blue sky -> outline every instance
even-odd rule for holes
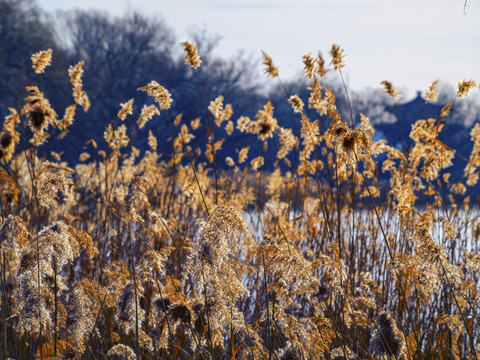
[[[406,97],[412,97],[417,90],[425,90],[432,81],[439,79],[453,86],[462,79],[473,79],[480,82],[480,0],[468,0],[465,16],[464,11],[464,0],[269,0],[219,0],[213,1],[191,0],[137,0],[133,1],[115,0],[37,0],[41,7],[50,12],[75,8],[104,10],[116,15],[122,15],[129,9],[162,18],[175,30],[179,42],[188,37],[188,30],[194,26],[205,27],[210,35],[219,34],[222,39],[216,51],[218,55],[233,57],[241,50],[261,62],[261,49],[269,54],[280,69],[280,77],[286,80],[302,71],[302,55],[308,52],[315,56],[319,50],[327,57],[332,43],[338,43],[344,50],[347,57],[344,72],[349,87],[357,90],[366,87],[380,87],[379,82],[387,78],[402,90]]]

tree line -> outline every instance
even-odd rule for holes
[[[174,100],[172,109],[148,123],[144,134],[150,129],[158,138],[159,152],[167,153],[172,150],[168,139],[176,136],[172,120],[180,113],[187,122],[201,116],[205,121],[208,117],[208,103],[220,95],[224,95],[224,103],[233,105],[234,119],[241,115],[253,117],[268,100],[273,104],[275,116],[281,126],[293,129],[294,133],[299,133],[299,119],[286,99],[295,93],[307,103],[309,82],[299,74],[298,78],[282,83],[267,83],[270,79],[259,80],[260,53],[256,59],[241,54],[229,59],[215,55],[214,50],[220,39],[207,33],[203,28],[191,33],[191,41],[197,43],[203,63],[196,71],[185,65],[182,48],[172,28],[163,20],[133,11],[117,18],[104,12],[76,10],[53,15],[44,13],[33,0],[0,0],[0,115],[2,119],[9,113],[8,107],[19,108],[26,95],[26,86],[37,84],[59,114],[72,103],[71,86],[68,76],[68,67],[80,61],[85,61],[83,83],[92,105],[88,113],[78,112],[70,131],[74,133],[65,152],[65,159],[74,164],[88,140],[103,141],[103,134],[108,124],[115,121],[121,104],[133,98],[135,109],[139,112],[148,99],[136,90],[153,79],[170,91]],[[380,86],[376,89],[365,89],[361,91],[349,91],[351,106],[358,122],[361,112],[371,117],[372,123],[395,121],[386,110],[392,103]],[[478,105],[467,101],[454,106],[450,122],[464,126],[465,132],[451,136],[449,147],[464,146],[468,135],[467,128],[480,119]],[[53,63],[44,74],[38,75],[33,72],[30,57],[34,52],[53,49]],[[336,100],[341,114],[349,119],[349,111],[346,97],[339,96]],[[441,90],[439,102],[448,102],[455,90],[445,85]],[[343,93],[341,83],[333,77],[326,80],[338,95]],[[136,135],[135,146],[141,149],[147,147],[146,136]],[[66,149],[66,144],[49,142],[49,149],[61,152]],[[328,127],[329,119],[325,116],[319,120],[323,131]],[[135,115],[126,119],[128,127],[136,121]],[[234,150],[228,147],[224,150],[226,156]],[[232,141],[244,141],[239,134]],[[205,138],[195,140],[205,145]],[[299,54],[299,69],[301,69],[301,54]],[[269,151],[276,151],[274,143]],[[311,112],[312,119],[319,115]],[[208,136],[204,128],[203,137]]]

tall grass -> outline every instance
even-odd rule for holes
[[[382,140],[374,141],[375,130],[366,116],[352,113],[346,122],[337,110],[334,91],[322,84],[327,71],[339,71],[345,66],[343,50],[334,44],[330,52],[332,70],[321,56],[304,55],[305,76],[311,80],[310,99],[285,94],[302,129],[298,135],[278,124],[272,104],[268,101],[253,119],[241,115],[234,119],[232,109],[219,94],[205,94],[209,118],[186,121],[171,111],[172,95],[154,80],[141,89],[155,102],[142,108],[134,125],[137,136],[147,137],[149,149],[142,153],[132,143],[124,120],[136,112],[133,98],[120,105],[118,116],[104,130],[105,148],[91,140],[74,169],[61,160],[61,154],[45,152],[45,141],[65,141],[77,110],[87,112],[91,104],[82,84],[83,61],[69,68],[73,101],[61,119],[36,84],[26,88],[30,95],[6,117],[0,137],[0,195],[3,226],[0,230],[1,278],[1,355],[16,359],[317,359],[444,358],[477,359],[480,355],[479,282],[480,268],[478,204],[470,198],[480,174],[480,124],[471,130],[472,151],[461,180],[453,182],[448,170],[457,154],[440,140],[454,100],[434,119],[419,119],[411,128],[412,145],[405,153]],[[155,132],[143,133],[144,124],[162,113],[177,130],[170,155],[158,154]],[[250,143],[261,141],[261,154],[250,153],[250,144],[237,149],[238,157],[220,158],[222,147],[233,146],[230,137],[237,132]],[[194,71],[202,64],[195,44],[184,42],[186,64]],[[32,55],[34,70],[41,75],[52,62],[51,50]],[[304,111],[306,106],[331,119],[328,130],[321,133],[318,120],[309,118]],[[478,84],[471,80],[459,82],[457,96],[464,97]],[[192,144],[201,126],[208,126],[208,138],[195,150]],[[269,55],[263,53],[267,74],[278,79],[280,74]],[[399,95],[391,83],[384,81],[385,91],[395,99]],[[267,146],[277,145],[276,159],[267,159]],[[435,82],[427,91],[427,99],[435,101]],[[379,172],[388,173],[388,181],[380,180]]]

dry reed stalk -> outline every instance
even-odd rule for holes
[[[1,270],[0,274],[2,282],[2,316],[3,338],[3,354],[5,359],[7,359],[8,348],[7,347],[7,305],[6,282],[6,270],[5,251],[2,251],[2,260],[1,258],[2,263]]]
[[[360,166],[356,153],[354,153],[359,168],[362,175],[363,180],[369,194],[371,204],[373,209],[383,236],[384,242],[386,246],[391,262],[394,258],[393,253],[388,242],[387,237],[384,231],[378,211],[373,198],[370,191],[367,180],[366,179],[363,170]],[[407,310],[408,317],[411,324],[417,346],[417,351],[420,351],[420,347],[419,338],[416,332],[415,327],[411,313],[411,311],[408,305],[404,289],[401,283],[399,276],[397,272],[395,272],[401,293],[402,299],[404,303]],[[407,338],[406,333],[402,332],[405,339]],[[408,352],[410,350],[407,348]]]
[[[264,276],[264,293],[266,306],[267,318],[267,338],[268,342],[267,345],[269,356],[269,360],[271,360],[273,355],[272,348],[271,330],[270,319],[269,303],[268,292],[268,284],[267,271],[265,263],[265,256],[263,252],[262,256],[262,260]]]
[[[21,214],[36,232],[35,238],[1,241],[2,340],[4,357],[86,357],[102,348],[109,358],[140,358],[150,352],[151,358],[265,358],[402,357],[474,357],[478,325],[476,279],[480,265],[475,256],[478,246],[466,249],[468,255],[456,250],[468,246],[466,238],[478,239],[480,228],[470,197],[478,176],[478,127],[471,132],[474,147],[462,181],[451,185],[443,169],[451,162],[452,151],[437,139],[454,102],[464,96],[477,84],[471,80],[459,83],[456,98],[442,110],[440,119],[416,122],[411,135],[416,143],[407,155],[381,142],[372,143],[373,129],[363,117],[361,130],[343,123],[331,88],[322,89],[319,79],[327,72],[323,58],[303,57],[306,78],[312,81],[309,107],[332,120],[329,130],[320,132],[320,122],[308,119],[302,99],[295,95],[285,99],[299,115],[300,136],[278,125],[268,102],[253,120],[240,116],[236,126],[242,136],[278,142],[277,159],[289,167],[287,172],[277,167],[271,175],[262,165],[272,160],[265,154],[248,154],[249,146],[239,150],[238,164],[228,157],[229,171],[222,173],[215,165],[223,139],[213,139],[213,121],[211,117],[206,156],[214,160],[211,165],[195,164],[193,150],[187,146],[200,120],[182,126],[174,142],[172,161],[163,160],[156,152],[156,139],[149,133],[150,151],[141,158],[125,125],[110,125],[105,132],[108,148],[96,151],[104,160],[96,163],[85,153],[72,176],[75,190],[64,174],[60,153],[44,154],[41,146],[52,128],[63,130],[73,121],[76,105],[89,107],[81,80],[83,62],[70,69],[75,101],[60,121],[38,87],[30,87],[25,107],[11,112],[1,135],[2,166],[0,186],[0,202],[4,224],[6,213]],[[209,111],[228,134],[234,131],[230,108],[218,97]],[[218,205],[210,214],[207,203],[234,205],[268,241],[260,247],[251,240],[246,223],[232,207]],[[353,123],[352,105],[341,71],[344,65],[342,49],[332,46],[332,65],[340,74]],[[383,153],[388,157],[382,168],[390,173],[390,183],[380,188],[372,155]],[[91,233],[90,243],[60,221],[50,227],[50,243],[40,225],[60,218]],[[152,83],[145,90],[158,98],[163,111],[171,104],[170,94]],[[193,44],[184,43],[187,64],[197,70],[200,60]],[[138,127],[160,112],[155,105],[141,110]],[[118,117],[123,120],[133,110],[132,101],[124,103]],[[54,236],[67,227],[72,235],[63,243]],[[62,251],[77,242],[75,254],[62,259]],[[57,191],[74,195],[57,206]],[[386,92],[395,98],[398,94],[392,84],[385,82]],[[242,172],[236,167],[249,157],[250,165]],[[23,153],[16,154],[12,143],[23,143]],[[117,295],[117,313],[114,317],[115,304],[106,292]],[[48,243],[65,245],[55,253]],[[140,173],[146,180],[127,183]],[[11,195],[13,200],[3,209],[3,200]],[[415,198],[426,190],[425,202]],[[440,213],[446,219],[440,232]],[[434,85],[427,96],[435,98]],[[291,160],[299,161],[296,168],[291,167]],[[9,304],[17,303],[10,315]],[[20,325],[10,329],[16,318]]]
[[[197,173],[188,149],[186,145],[184,137],[182,132],[180,132],[181,137],[184,148],[186,150],[188,159],[197,184],[206,211],[208,217],[210,215],[207,204],[206,203],[205,198],[198,179]]]

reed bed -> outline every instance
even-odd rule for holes
[[[374,141],[375,130],[366,116],[350,112],[350,118],[343,120],[336,106],[334,92],[322,83],[326,72],[336,72],[343,82],[344,50],[333,44],[329,63],[321,56],[303,55],[305,75],[311,82],[309,99],[302,99],[295,94],[285,94],[301,127],[299,135],[277,123],[274,106],[268,101],[253,119],[236,115],[220,94],[204,94],[209,115],[200,119],[184,119],[169,108],[176,98],[154,80],[139,89],[139,96],[151,97],[151,104],[137,109],[132,98],[119,105],[118,116],[105,128],[103,147],[91,139],[74,167],[61,160],[63,155],[46,151],[46,141],[65,141],[77,111],[89,112],[90,100],[82,85],[83,61],[69,68],[73,101],[60,117],[35,83],[27,87],[28,95],[5,119],[0,139],[0,191],[1,357],[15,359],[300,359],[479,359],[480,355],[479,281],[480,269],[480,220],[477,201],[472,198],[480,172],[480,124],[471,130],[472,151],[459,178],[448,172],[457,154],[440,140],[452,105],[478,85],[472,80],[459,82],[457,94],[436,119],[420,119],[411,127],[412,146],[404,153],[383,140]],[[148,121],[159,116],[177,129],[169,154],[158,154],[156,132],[142,129]],[[52,50],[45,50],[31,56],[38,77],[52,65]],[[196,72],[202,61],[195,44],[183,41],[186,65]],[[239,143],[230,141],[235,133],[247,138],[234,157],[221,158],[221,149]],[[307,107],[330,119],[328,130],[321,132],[318,120],[309,118],[303,110]],[[279,71],[271,58],[263,53],[266,75],[279,79]],[[131,138],[132,131],[148,141],[149,150],[139,152]],[[391,83],[384,81],[385,91],[397,102],[399,94]],[[207,135],[198,147],[191,146],[202,127]],[[276,158],[264,158],[266,146],[277,146]],[[249,144],[260,141],[262,153],[251,153]],[[435,82],[427,90],[427,99],[435,101]],[[137,116],[132,128],[126,126],[125,118]]]

